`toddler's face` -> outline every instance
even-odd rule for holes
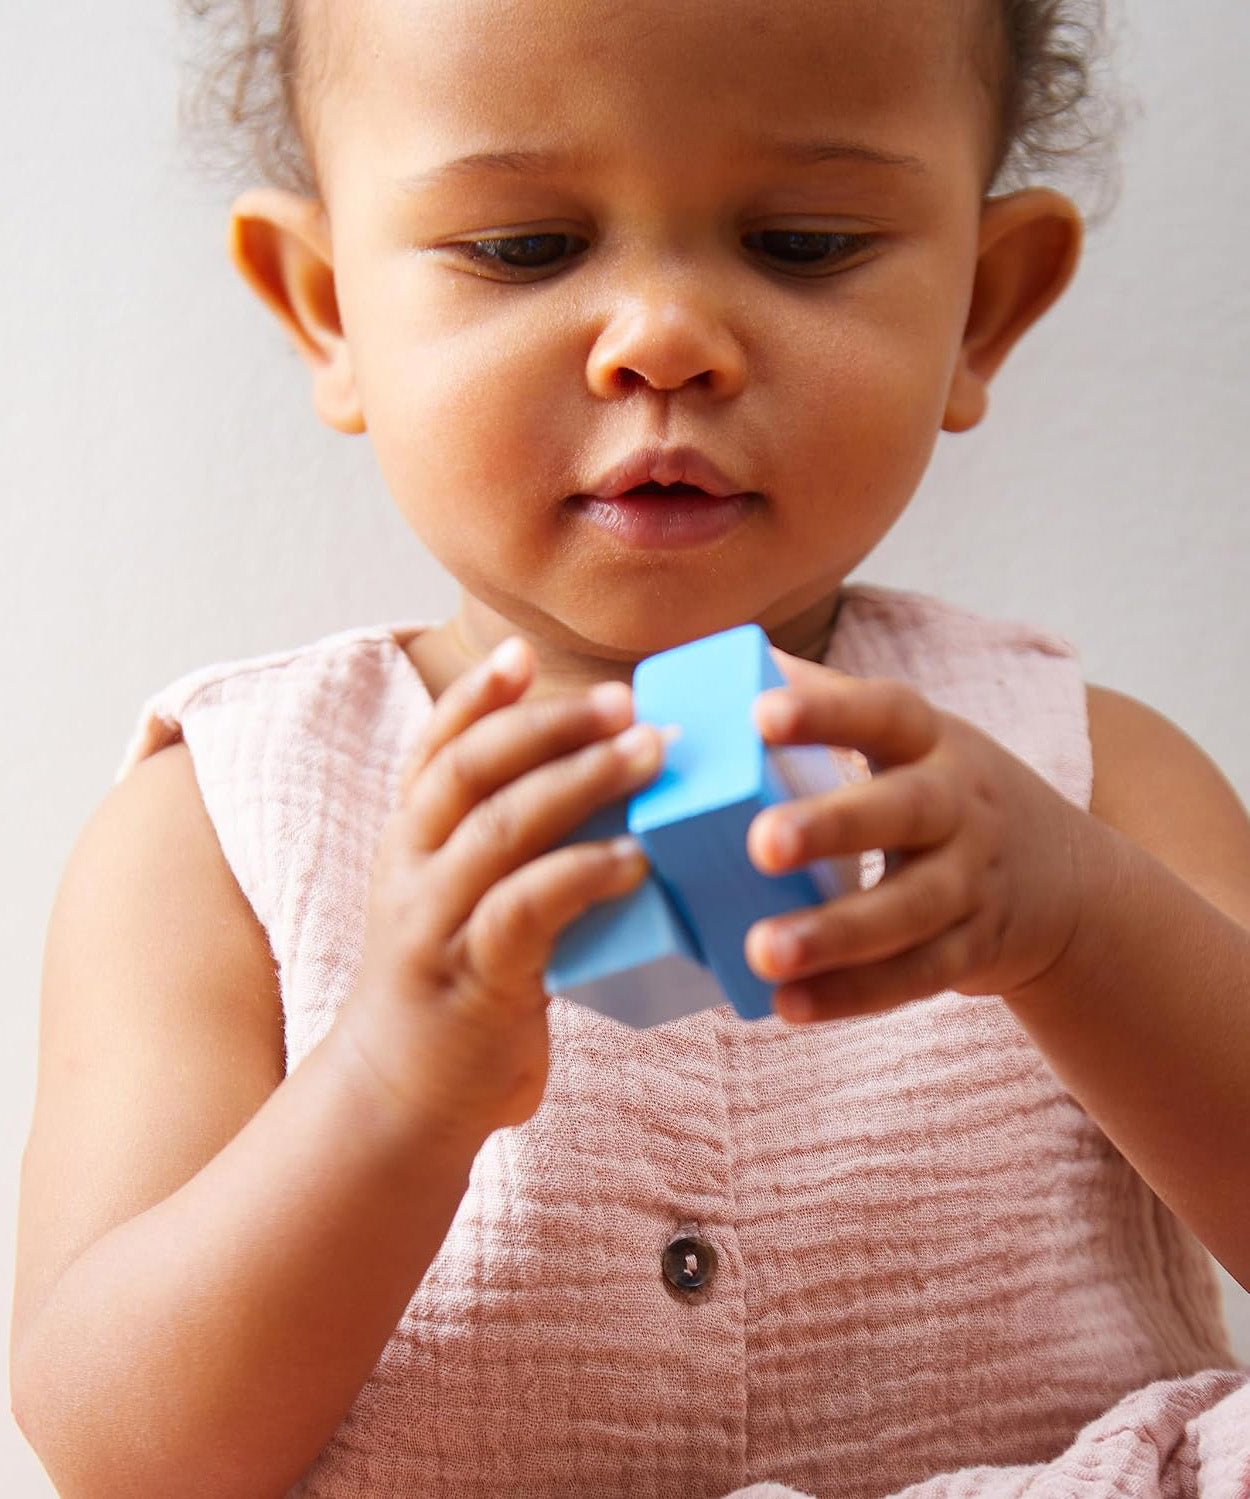
[[[994,108],[973,60],[979,5],[963,0],[360,0],[353,27],[317,27],[313,34],[346,50],[317,122],[339,309],[361,413],[396,503],[431,550],[488,609],[571,651],[619,662],[750,619],[784,642],[786,629],[814,613],[893,522],[916,488],[945,418],[968,311]],[[743,490],[760,494],[729,534],[702,546],[631,548],[589,522],[573,501],[613,464],[652,441],[699,447]],[[451,164],[474,153],[551,153],[548,165]]]

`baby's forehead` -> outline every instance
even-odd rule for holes
[[[294,0],[298,25],[298,105],[305,138],[321,166],[340,154],[344,124],[425,139],[453,121],[477,134],[538,128],[611,130],[622,109],[632,126],[652,111],[662,118],[675,98],[698,108],[685,122],[700,131],[773,128],[783,114],[794,124],[835,110],[855,122],[871,120],[885,99],[925,99],[931,120],[977,119],[977,133],[996,134],[1002,0],[632,0],[624,7],[616,0]]]
[[[858,30],[867,23],[899,38],[920,33],[953,44],[960,53],[981,49],[996,37],[1002,23],[1003,0],[634,0],[623,9],[617,0],[291,0],[301,47],[301,62],[323,81],[346,77],[353,71],[367,77],[370,59],[381,62],[386,43],[406,34],[448,44],[457,32],[481,27],[524,32],[535,39],[582,24],[602,38],[605,25],[617,23],[624,12],[639,33],[648,28],[648,12],[656,6],[714,26],[719,42],[737,42],[748,55],[769,26],[802,25],[817,40],[820,31],[837,27],[852,17]]]

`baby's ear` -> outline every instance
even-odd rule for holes
[[[343,333],[336,296],[329,224],[322,204],[315,199],[275,188],[254,188],[239,196],[231,207],[228,242],[230,256],[241,275],[278,318],[313,374],[313,404],[322,422],[343,433],[358,434],[366,430],[347,342]]]
[[[983,204],[974,284],[962,345],[948,396],[942,428],[953,432],[966,431],[981,421],[987,408],[989,382],[1018,340],[1060,296],[1069,283],[1079,260],[1084,233],[1080,211],[1069,199],[1049,189],[1035,188],[988,200]]]

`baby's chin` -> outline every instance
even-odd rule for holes
[[[589,617],[578,615],[568,619],[564,627],[577,641],[570,639],[567,648],[585,655],[590,660],[631,667],[644,658],[752,621],[750,608],[734,609],[723,604],[696,610],[647,606],[644,601],[632,609]]]

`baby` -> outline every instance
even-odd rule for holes
[[[286,0],[273,37],[247,32],[242,78],[269,67],[278,112],[259,160],[272,179],[234,203],[231,253],[306,362],[319,418],[342,433],[368,433],[401,514],[462,588],[453,617],[347,630],[299,649],[192,672],[146,703],[116,780],[71,853],[48,925],[37,1106],[24,1166],[12,1348],[14,1411],[65,1496],[699,1496],[802,1493],[833,1497],[1250,1494],[1250,1385],[1230,1354],[1206,1249],[1250,1284],[1250,819],[1204,752],[1148,707],[1083,681],[1074,650],[1056,637],[912,594],[844,582],[910,503],[938,438],[980,423],[997,369],[1070,281],[1083,238],[1079,209],[1050,187],[999,188],[1064,122],[1064,85],[1084,67],[1060,0]],[[632,840],[564,843],[592,813],[651,782],[663,762],[658,728],[633,722],[630,675],[642,657],[748,621],[765,629],[786,680],[752,708],[765,742],[860,751],[872,777],[761,813],[746,848],[764,874],[883,849],[880,882],[748,930],[745,957],[774,990],[775,1016],[746,1024],[725,1005],[639,1032],[543,991],[542,974],[560,933],[588,908],[636,889],[647,864]]]

